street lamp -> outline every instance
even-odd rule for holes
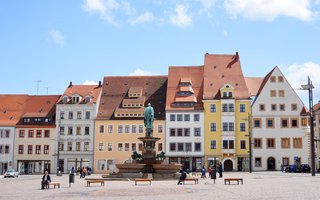
[[[310,121],[310,132],[311,156],[311,166],[312,176],[315,176],[315,150],[314,141],[315,143],[314,136],[314,131],[313,106],[313,94],[312,90],[314,87],[312,84],[311,80],[310,82],[310,77],[308,77],[308,84],[303,85],[302,84],[300,89],[303,90],[308,90],[309,94],[309,103]]]

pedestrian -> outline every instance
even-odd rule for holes
[[[221,162],[218,169],[219,177],[220,178],[224,177],[223,176],[222,171],[223,171]]]
[[[83,176],[83,168],[80,168],[80,180]]]
[[[47,170],[46,169],[42,178],[41,187],[41,189],[45,189],[47,188],[48,190],[49,186],[50,181],[51,183],[51,179],[50,175],[49,175]]]
[[[201,170],[201,178],[206,178],[206,170],[204,166],[203,166]]]
[[[212,169],[209,165],[208,172],[209,178],[211,178],[212,174]]]
[[[87,173],[87,168],[85,167],[83,167],[82,172],[82,176],[84,179]]]
[[[185,172],[181,167],[180,171],[181,175],[180,174],[179,180],[177,184],[180,185],[181,185],[183,181],[184,181],[187,176],[187,172]]]

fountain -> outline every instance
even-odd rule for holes
[[[157,137],[153,137],[153,132],[154,112],[153,108],[149,102],[148,107],[145,108],[144,113],[144,123],[146,132],[145,133],[145,137],[139,137],[138,139],[143,142],[142,151],[142,159],[136,160],[132,163],[116,164],[116,168],[120,171],[112,176],[114,177],[129,178],[145,178],[164,179],[177,178],[178,176],[177,172],[178,172],[181,166],[180,164],[167,164],[163,163],[163,160],[158,160],[156,154],[155,145],[156,147],[156,142],[161,139]]]

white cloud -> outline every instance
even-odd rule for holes
[[[49,30],[49,35],[50,35],[54,42],[62,46],[65,44],[65,40],[63,35],[60,31],[56,30],[51,30],[50,32]]]
[[[177,4],[175,8],[175,14],[170,15],[170,23],[179,27],[190,26],[192,23],[192,17],[187,14],[188,8],[188,6],[185,6],[181,4]]]
[[[294,89],[295,89],[300,96],[304,98],[301,99],[305,102],[307,102],[308,93],[309,92],[300,90],[296,90],[297,88],[301,88],[301,85],[306,84],[307,84],[308,80],[308,76],[309,76],[315,88],[313,91],[314,92],[314,96],[315,104],[320,98],[320,89],[319,91],[320,85],[320,80],[318,77],[320,73],[320,64],[318,64],[311,62],[306,62],[308,63],[298,64],[293,64],[287,67],[283,66],[281,66],[284,72],[286,78]]]
[[[83,9],[88,12],[91,13],[98,13],[102,19],[106,21],[115,26],[119,26],[119,24],[114,17],[114,13],[119,7],[121,5],[114,0],[85,0],[83,4]]]
[[[158,75],[156,73],[149,71],[145,71],[141,69],[137,68],[139,69],[137,69],[133,72],[129,73],[129,76],[143,76],[154,75]]]
[[[94,81],[87,80],[81,85],[98,85],[98,82]]]
[[[150,11],[145,11],[144,13],[140,15],[135,18],[129,19],[129,21],[130,25],[134,25],[144,23],[151,22],[153,21],[155,17],[154,17],[153,13],[149,12]]]
[[[225,0],[224,5],[227,12],[231,15],[235,17],[239,15],[252,20],[259,20],[272,21],[278,17],[282,15],[282,16],[293,17],[303,21],[310,21],[313,17],[314,13],[310,10],[310,0]]]

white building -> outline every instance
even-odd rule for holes
[[[204,117],[202,99],[203,68],[203,67],[169,67],[166,107],[166,149],[165,153],[169,160],[169,163],[180,163],[185,169],[189,169],[193,171],[200,170],[204,163]]]
[[[57,139],[57,146],[59,143],[59,152],[55,152],[57,157],[59,153],[59,170],[66,173],[73,168],[78,169],[82,167],[93,167],[94,136],[95,132],[94,119],[95,119],[99,103],[101,87],[101,82],[97,85],[73,85],[71,81],[70,84],[61,97],[57,104],[56,111]]]
[[[309,163],[309,134],[308,117],[303,103],[292,87],[290,85],[278,67],[275,67],[263,80],[252,106],[252,119],[253,167],[254,171],[267,170],[280,170],[282,165],[294,164],[298,159],[303,164]],[[247,85],[249,88],[254,86]]]

